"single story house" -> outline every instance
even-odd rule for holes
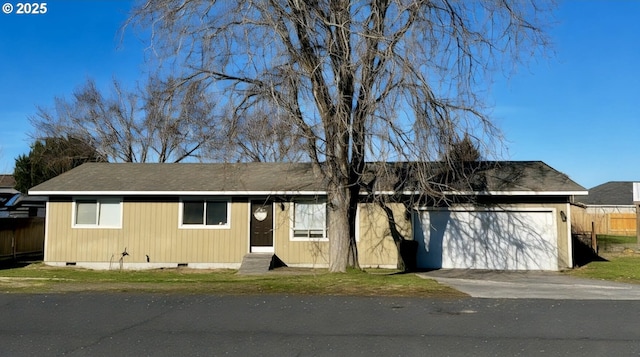
[[[589,189],[588,195],[575,197],[575,201],[582,206],[582,210],[576,207],[574,218],[574,231],[581,233],[592,231],[592,222],[596,234],[630,236],[636,236],[637,220],[637,214],[636,205],[634,202],[634,182],[630,181],[610,181]]]
[[[194,268],[238,268],[247,253],[273,253],[288,266],[309,267],[324,267],[328,265],[328,250],[326,186],[308,163],[137,164],[133,163],[87,163],[32,188],[29,194],[48,196],[44,263],[55,266],[73,265],[96,269],[124,268],[135,269],[186,266]],[[429,177],[448,199],[439,200],[411,185],[411,163],[368,164],[368,169],[383,164],[395,168],[386,179],[380,179],[362,192],[357,214],[356,236],[361,266],[394,268],[398,262],[398,254],[392,233],[418,241],[417,267],[426,269],[449,268],[528,270],[557,270],[572,267],[571,222],[571,200],[574,195],[586,194],[586,190],[563,174],[539,161],[465,163],[465,169],[453,174],[447,172]],[[382,210],[375,197],[386,197],[388,210]],[[388,212],[393,213],[393,231],[390,226]]]

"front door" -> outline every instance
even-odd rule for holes
[[[273,245],[273,202],[269,201],[251,201],[250,240],[251,252],[274,252]]]

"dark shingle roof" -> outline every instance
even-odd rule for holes
[[[316,191],[325,189],[313,175],[311,166],[307,164],[273,163],[197,164],[193,163],[161,164],[119,163],[86,163],[32,188],[29,192],[38,191],[82,191],[155,192],[169,192],[178,191],[182,192],[229,191]]]
[[[633,205],[633,182],[629,181],[611,181],[591,188],[587,196],[576,197],[576,201],[589,205]]]
[[[586,189],[573,181],[566,175],[558,171],[541,161],[482,161],[478,162],[468,162],[457,165],[453,168],[440,162],[420,163],[391,163],[386,166],[405,167],[404,171],[412,172],[407,177],[414,178],[420,174],[415,172],[426,172],[431,187],[441,186],[446,191],[498,193],[496,192],[518,192],[531,194],[533,193],[586,192]],[[412,190],[422,191],[420,184],[408,182],[405,186]],[[391,187],[397,187],[397,183],[391,184],[383,184],[379,190],[385,190]],[[397,177],[402,175],[392,175],[392,181],[397,182]],[[415,166],[423,166],[422,170],[416,170]],[[387,169],[386,171],[395,171]]]
[[[240,193],[259,192],[322,192],[326,190],[326,186],[321,179],[315,176],[310,163],[244,163],[190,164],[87,163],[39,185],[30,190],[31,194],[56,194],[114,192],[124,193],[183,192],[236,192]],[[368,171],[373,172],[384,166],[385,178],[376,180],[374,191],[389,191],[397,189],[402,191],[419,190],[418,186],[411,182],[416,180],[403,180],[403,185],[399,188],[399,176],[414,176],[416,165],[422,165],[429,174],[430,181],[443,183],[450,189],[462,191],[487,192],[498,192],[513,191],[529,193],[547,192],[571,194],[587,191],[563,174],[539,161],[507,161],[503,162],[479,162],[467,163],[460,173],[453,174],[449,171],[440,169],[439,163],[407,163],[367,164]],[[460,176],[465,176],[466,180],[459,180]]]

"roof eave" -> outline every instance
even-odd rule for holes
[[[515,190],[513,191],[446,191],[445,194],[452,195],[463,195],[490,196],[494,196],[498,195],[505,196],[565,196],[586,195],[589,191],[519,191]]]
[[[198,195],[235,196],[240,196],[279,195],[325,195],[327,191],[299,190],[285,190],[281,191],[29,191],[29,195],[50,196],[178,196],[187,195],[191,196]]]
[[[196,195],[239,196],[285,195],[298,195],[302,196],[317,195],[326,195],[327,191],[305,190],[286,190],[264,191],[119,191],[29,191],[29,195],[46,196],[178,196],[187,195],[191,196]],[[587,194],[587,191],[446,191],[442,194],[456,196],[562,196],[583,195]],[[417,191],[375,191],[374,195],[419,195],[424,193]],[[368,195],[365,191],[360,195]]]

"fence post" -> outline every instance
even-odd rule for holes
[[[597,240],[595,230],[595,222],[592,221],[591,224],[591,238],[592,248],[595,253],[598,253]]]
[[[636,244],[640,244],[640,203],[636,203],[635,205],[636,213]]]
[[[11,231],[12,233],[11,241],[12,247],[12,253],[13,261],[16,261],[17,259],[17,250],[16,233],[16,229],[17,223],[16,225],[14,220],[12,223]]]

